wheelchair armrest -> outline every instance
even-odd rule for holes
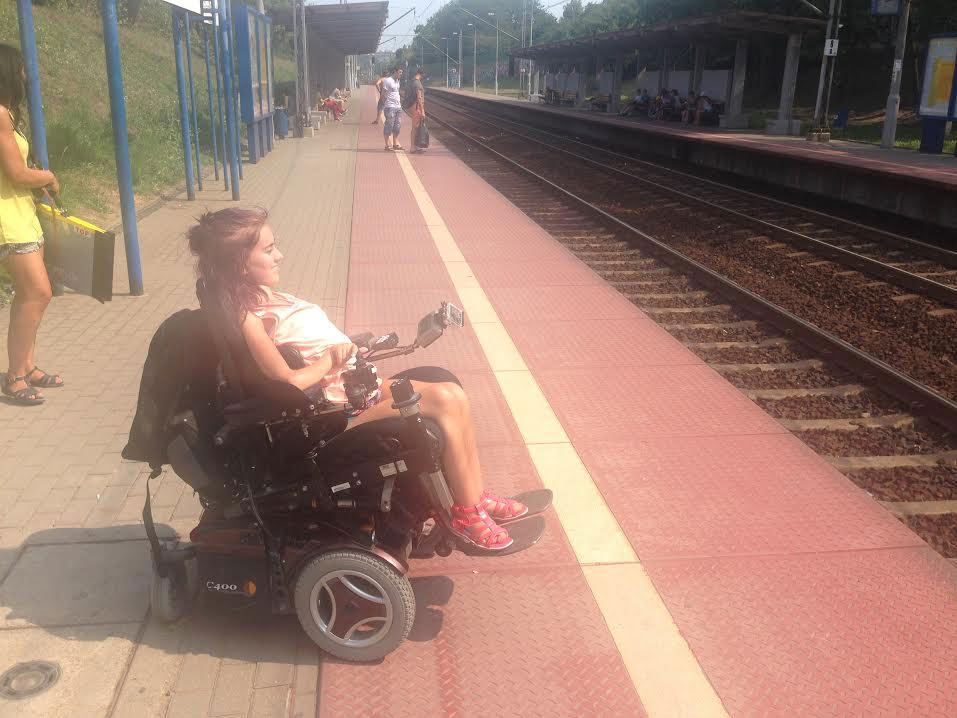
[[[306,363],[301,354],[296,348],[291,345],[285,344],[287,345],[280,345],[277,347],[281,355],[291,369],[297,370],[305,367]]]
[[[301,354],[296,348],[291,345],[285,344],[277,347],[281,355],[291,369],[296,370],[301,369],[306,367],[306,363]],[[320,384],[316,384],[303,390],[306,396],[318,404],[324,403],[326,401],[324,392]],[[370,332],[369,336],[372,336]]]
[[[257,387],[255,395],[241,401],[223,407],[223,415],[227,424],[236,428],[243,428],[261,424],[278,422],[316,414],[317,401],[293,385],[285,382],[269,380]]]

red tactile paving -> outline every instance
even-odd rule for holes
[[[597,319],[632,319],[638,316],[635,307],[617,291],[605,284],[576,286],[573,291],[561,286],[485,287],[486,294],[495,306],[499,317],[506,325],[510,322],[551,321],[573,320],[581,322]]]
[[[643,563],[731,716],[759,716],[770,718],[873,716],[940,718],[957,715],[957,572],[928,547],[906,549],[667,561],[649,560]]]
[[[614,367],[645,366],[704,365],[700,358],[674,340],[670,334],[642,314],[627,319],[591,319],[587,321],[543,321],[509,322],[508,327],[511,337],[528,365],[534,370],[567,369],[614,372]]]
[[[753,403],[707,366],[691,365],[657,366],[616,366],[608,351],[603,356],[599,347],[595,347],[596,365],[590,372],[577,369],[535,371],[536,379],[573,442],[580,443],[662,437],[695,437],[787,433],[782,426],[755,407]]]
[[[533,262],[527,261],[504,264],[500,262],[470,262],[469,266],[484,288],[497,287],[527,287],[531,281],[536,286],[579,286],[597,284],[602,284],[603,280],[584,264],[565,257],[556,260],[548,259]]]
[[[489,716],[539,718],[591,716],[635,718],[646,715],[578,567],[554,568],[461,575],[416,579],[414,583],[419,609],[410,639],[380,664],[356,666],[322,660],[319,717],[414,718]]]
[[[380,272],[386,273],[398,271],[392,268],[402,264],[441,264],[441,258],[430,238],[427,245],[422,235],[429,236],[423,228],[413,227],[402,231],[402,238],[394,241],[371,239],[364,239],[354,243],[351,248],[350,264],[377,264]]]
[[[358,292],[371,292],[380,289],[441,289],[452,293],[452,283],[445,266],[439,258],[435,262],[399,263],[390,264],[355,262],[350,268],[348,283],[350,289],[354,288]],[[368,259],[374,254],[374,250],[370,248],[362,254]]]
[[[701,437],[575,444],[607,502],[642,560],[660,558],[799,553],[923,545],[919,538],[835,470],[822,470],[820,460],[807,446],[789,434],[782,435]]]
[[[347,320],[350,326],[417,323],[427,312],[438,309],[442,301],[451,299],[449,290],[420,288],[414,289],[381,288],[368,291],[353,291],[350,286],[348,293],[346,311]]]
[[[953,568],[611,288],[436,143],[430,154],[409,159],[649,574],[731,716],[957,715],[955,654],[957,587]],[[517,556],[482,561],[461,556],[412,562],[419,609],[411,640],[378,666],[356,666],[323,661],[320,716],[520,716],[643,715],[643,710],[554,513],[541,545]],[[350,330],[399,329],[411,335],[413,321],[440,299],[456,299],[441,266],[423,221],[406,212],[390,224],[387,214],[363,210],[393,183],[405,186],[395,158],[367,152],[358,158],[352,270],[347,315]],[[484,472],[493,491],[512,492],[540,485],[513,418],[469,326],[409,359],[381,365],[383,375],[408,365],[441,364],[459,374],[470,397]],[[362,148],[379,146],[380,127],[359,127]],[[376,273],[402,263],[411,273],[376,283]],[[475,646],[492,647],[493,661]]]

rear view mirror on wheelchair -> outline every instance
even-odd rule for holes
[[[349,338],[361,350],[343,377],[348,404],[327,401],[320,386],[303,391],[290,384],[268,380],[258,372],[241,337],[230,336],[205,308],[178,312],[161,325],[151,343],[126,458],[149,462],[154,478],[166,464],[198,494],[204,512],[186,542],[159,541],[153,521],[148,490],[143,516],[153,555],[152,613],[163,621],[178,621],[203,594],[278,614],[296,614],[305,632],[323,650],[348,661],[376,660],[395,650],[408,635],[415,617],[415,596],[407,576],[410,560],[449,555],[456,550],[475,556],[501,556],[527,549],[539,541],[546,525],[541,514],[551,504],[551,491],[539,490],[516,496],[529,510],[506,526],[512,542],[505,550],[490,550],[462,540],[451,529],[453,498],[441,465],[445,438],[439,424],[422,413],[413,371],[388,379],[393,413],[349,428],[349,410],[359,410],[381,384],[376,363],[429,347],[450,327],[464,327],[464,312],[448,302],[420,320],[413,342],[402,345],[396,333],[375,336],[369,332]],[[446,370],[430,367],[444,381],[459,381]],[[281,352],[291,367],[297,357]]]

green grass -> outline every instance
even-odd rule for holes
[[[838,138],[875,144],[880,144],[882,131],[882,123],[864,125],[848,125],[846,132],[837,131],[833,136]],[[897,129],[895,146],[910,149],[919,149],[921,137],[921,126],[917,124],[899,124]],[[951,134],[949,139],[945,139],[943,153],[953,155],[957,146],[957,135]]]
[[[54,6],[34,5],[34,14],[50,163],[61,182],[63,203],[71,212],[101,223],[116,221],[119,206],[101,20],[96,2],[83,0]],[[119,30],[134,189],[138,205],[148,201],[165,189],[183,184],[184,171],[169,6],[159,0],[146,0],[135,26],[121,25]],[[205,65],[201,35],[193,34],[193,70],[201,143],[201,163],[209,169],[212,159]],[[0,2],[0,42],[19,45],[16,6],[12,1]],[[277,56],[273,75],[276,84],[294,79],[293,59]]]

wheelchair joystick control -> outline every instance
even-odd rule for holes
[[[407,416],[418,413],[418,403],[421,399],[421,395],[413,389],[411,382],[408,379],[402,378],[395,381],[391,384],[391,392],[394,400],[392,407],[399,410],[402,415]]]

